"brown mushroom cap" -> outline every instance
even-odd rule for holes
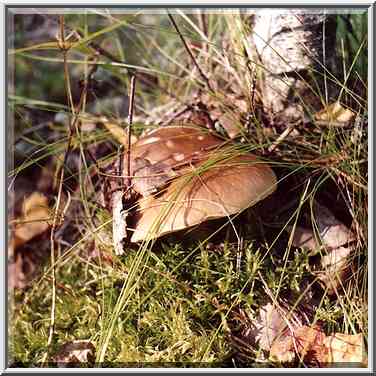
[[[223,140],[210,134],[208,131],[200,127],[185,125],[176,125],[172,126],[168,126],[155,129],[138,140],[132,147],[132,160],[137,158],[146,159],[152,164],[162,163],[169,167],[174,167],[182,162],[186,162],[211,150],[225,143]]]
[[[182,174],[185,167],[199,162],[206,159],[209,153],[223,145],[225,141],[211,134],[205,129],[197,126],[181,125],[174,125],[165,127],[157,128],[141,138],[132,146],[131,155],[131,170],[133,189],[144,196],[154,193],[172,179]],[[126,172],[127,170],[127,156],[125,154],[124,164]]]
[[[209,162],[205,161],[190,167],[191,172],[185,171],[184,175],[173,180],[168,187],[157,196],[149,196],[139,200],[139,207],[136,214],[136,224],[131,239],[132,243],[157,237],[196,225],[208,220],[228,216],[240,212],[261,200],[273,192],[276,188],[277,183],[275,175],[269,166],[249,153],[241,155],[228,152],[224,148],[210,154]],[[184,150],[194,150],[187,140],[187,146]],[[153,155],[154,151],[150,150],[148,156]],[[211,163],[217,157],[218,161]]]

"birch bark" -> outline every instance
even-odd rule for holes
[[[282,10],[274,9],[258,10],[254,18],[253,32],[249,39],[255,53],[256,65],[261,75],[261,91],[264,110],[270,117],[271,121],[293,121],[301,118],[304,112],[314,112],[322,108],[335,92],[328,75],[336,59],[335,50],[336,19],[334,15],[325,14],[324,11],[313,11],[297,9]]]

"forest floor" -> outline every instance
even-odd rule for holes
[[[338,48],[348,75],[338,81],[346,94],[319,112],[293,125],[274,124],[263,114],[258,91],[250,97],[243,67],[234,57],[242,37],[229,31],[229,17],[212,14],[205,17],[206,35],[211,35],[211,43],[202,43],[203,17],[175,15],[186,41],[210,79],[215,96],[202,89],[199,72],[192,76],[192,61],[179,35],[172,27],[167,16],[98,13],[65,15],[65,31],[61,34],[61,17],[38,15],[19,15],[14,18],[15,31],[10,61],[14,68],[14,81],[9,93],[9,103],[13,116],[11,135],[14,141],[9,155],[8,180],[9,246],[8,250],[9,332],[10,367],[63,366],[88,367],[310,367],[367,365],[368,327],[368,137],[365,33],[361,14],[346,18],[354,30],[339,17]],[[212,121],[221,137],[267,162],[277,177],[277,190],[256,205],[233,216],[150,241],[126,246],[122,255],[115,255],[112,237],[112,214],[103,203],[103,171],[128,144],[126,131],[130,75],[138,71],[132,134],[135,140],[152,129],[177,123],[206,125]]]

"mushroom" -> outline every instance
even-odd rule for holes
[[[138,140],[132,147],[131,172],[133,179],[133,189],[144,196],[157,192],[159,188],[172,179],[182,174],[185,166],[195,163],[206,158],[209,152],[225,143],[224,141],[219,138],[214,136],[202,128],[191,126],[176,125],[161,128],[157,128]],[[127,161],[124,160],[125,171],[127,171]]]
[[[202,128],[182,125],[159,128],[142,137],[132,147],[132,168],[134,189],[143,196],[138,200],[133,220],[133,232],[130,239],[133,243],[154,238],[197,225],[212,219],[230,216],[252,206],[272,193],[276,188],[277,183],[275,175],[268,165],[251,154],[240,151]],[[145,174],[138,174],[136,161],[140,158],[147,161],[147,167],[140,170]],[[162,181],[154,180],[147,173],[151,171],[154,173],[160,171],[155,176],[163,176]]]

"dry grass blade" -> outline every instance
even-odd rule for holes
[[[168,12],[168,15],[172,23],[180,38],[183,43],[185,48],[192,60],[200,75],[205,82],[206,84],[208,89],[213,92],[213,89],[208,78],[203,71],[200,66],[197,62],[196,59],[190,49],[184,37],[180,31],[172,15]]]
[[[50,258],[51,256],[52,288],[52,297],[51,312],[49,332],[45,354],[41,363],[45,363],[48,357],[54,333],[55,323],[56,295],[56,275],[55,252],[55,235],[61,219],[60,213],[64,179],[65,172],[64,167],[67,163],[68,157],[72,147],[73,133],[79,119],[79,114],[82,109],[87,90],[88,81],[86,80],[83,88],[81,92],[80,99],[77,107],[74,106],[71,89],[70,77],[67,59],[67,55],[70,47],[65,44],[65,25],[63,14],[60,18],[60,36],[59,43],[61,51],[63,55],[64,67],[64,76],[68,101],[70,105],[72,116],[68,130],[68,136],[64,156],[64,160],[59,174],[58,184],[58,188],[55,212],[53,218],[50,237],[51,251]]]
[[[366,14],[334,15],[339,26],[344,19],[354,29],[328,30],[329,13],[261,10],[255,13],[232,10],[228,12],[176,10],[174,15],[142,9],[124,14],[93,8],[68,16],[22,14],[14,16],[14,49],[9,52],[15,66],[14,94],[9,99],[14,115],[14,168],[9,174],[16,191],[11,193],[15,242],[17,246],[7,275],[16,275],[10,337],[9,351],[17,367],[39,366],[55,360],[54,366],[93,367],[172,366],[231,367],[319,367],[335,363],[340,366],[365,364],[368,323],[367,246],[368,196],[367,145],[368,129],[366,62]],[[42,192],[55,206],[47,212],[46,199],[40,197],[41,208],[22,208],[22,199],[34,192]],[[335,55],[331,39],[335,34],[344,59],[331,70],[327,58]],[[41,183],[40,170],[51,170],[49,185]],[[264,188],[260,181],[267,174],[272,185]],[[331,84],[342,92],[331,99]],[[57,32],[61,33],[57,42],[48,42]],[[135,84],[137,76],[137,98],[134,104]],[[259,51],[263,62],[253,54]]]
[[[126,151],[127,155],[127,186],[130,187],[131,185],[131,169],[130,171],[131,162],[130,164],[131,158],[131,135],[133,119],[134,103],[135,90],[136,82],[136,77],[134,74],[131,78],[129,101],[129,111],[128,120],[127,141],[127,147]]]

